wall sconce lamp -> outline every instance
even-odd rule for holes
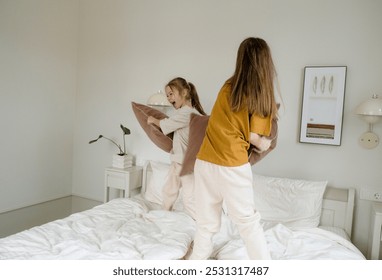
[[[148,98],[147,105],[154,107],[164,108],[172,106],[167,99],[167,96],[163,92],[159,90],[158,92],[152,95]]]
[[[355,113],[357,114],[365,121],[369,124],[369,130],[361,135],[359,142],[362,147],[369,149],[373,149],[379,144],[379,140],[378,135],[373,132],[373,125],[378,122],[382,119],[382,99],[378,98],[379,95],[373,94],[372,98],[365,101],[356,107]]]

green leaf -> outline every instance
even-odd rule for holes
[[[124,134],[125,135],[129,135],[131,133],[130,130],[121,124],[120,125],[120,126]]]
[[[89,141],[89,145],[90,144],[97,142],[101,137],[102,139],[103,135],[99,135],[98,138],[93,140]]]

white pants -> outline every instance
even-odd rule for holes
[[[163,209],[171,211],[179,195],[180,189],[182,186],[182,201],[185,213],[186,211],[194,220],[196,215],[195,212],[194,184],[194,175],[192,174],[185,175],[181,177],[179,176],[182,166],[181,164],[175,162],[171,162],[170,168],[168,176],[163,189]]]
[[[194,242],[194,247],[190,259],[205,259],[209,258],[213,250],[212,239],[213,235],[219,231],[222,211],[222,204],[224,199],[228,211],[228,215],[237,227],[242,238],[246,246],[250,259],[271,259],[266,242],[263,229],[260,223],[260,215],[255,209],[254,204],[251,167],[249,163],[238,167],[227,167],[221,166],[197,159],[194,167],[195,187],[195,198],[197,231]]]

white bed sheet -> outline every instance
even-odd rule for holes
[[[363,255],[350,241],[336,233],[320,228],[309,228],[291,229],[281,224],[277,224],[269,228],[265,229],[265,235],[272,259],[277,260],[363,260],[366,258]],[[215,247],[214,258],[224,260],[241,260],[249,259],[243,242],[240,238],[237,231],[227,218],[222,219],[223,230],[214,237]]]
[[[86,211],[74,214],[64,219],[58,220],[0,239],[0,259],[117,259],[132,260],[149,259],[153,260],[168,259],[181,259],[187,252],[195,232],[195,223],[189,216],[181,212],[173,212],[158,210],[151,210],[143,200],[137,199],[115,199],[107,203]]]

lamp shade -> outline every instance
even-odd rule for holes
[[[171,105],[167,99],[167,97],[162,91],[158,91],[158,92],[150,96],[147,102],[148,105],[153,106],[167,107],[171,106]]]
[[[355,111],[355,113],[361,116],[369,123],[375,123],[379,121],[382,117],[382,99],[377,97],[379,96],[374,94],[371,99],[369,99],[363,102],[359,105],[357,107]]]

